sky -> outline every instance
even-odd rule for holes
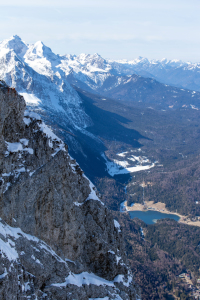
[[[140,56],[152,59],[180,59],[184,61],[200,62],[200,19],[199,15],[200,9],[200,0],[136,0],[70,0],[25,0],[0,0],[0,41],[7,39],[13,35],[18,35],[27,43],[32,44],[39,40],[52,49],[53,52],[60,54],[75,54],[86,53],[91,54],[98,53],[105,58],[116,59],[126,59],[131,60]]]

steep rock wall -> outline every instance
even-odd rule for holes
[[[7,226],[18,227],[25,233],[44,241],[51,249],[53,256],[57,255],[64,266],[59,269],[56,265],[50,272],[46,262],[45,253],[40,253],[39,260],[43,266],[43,272],[33,265],[31,257],[37,257],[28,250],[31,246],[26,234],[22,236],[26,241],[20,242],[20,247],[14,246],[18,254],[14,260],[18,262],[23,270],[35,278],[34,290],[31,297],[48,297],[45,299],[86,299],[100,297],[109,297],[105,299],[135,299],[139,297],[137,288],[134,284],[129,266],[128,266],[123,244],[122,233],[118,223],[114,221],[109,211],[102,203],[94,186],[84,175],[77,163],[69,156],[67,147],[41,120],[39,116],[34,113],[25,110],[25,100],[2,82],[0,86],[0,148],[1,152],[0,161],[0,216]],[[13,261],[8,259],[6,270],[3,274],[9,274],[8,269],[12,270],[10,263]],[[93,280],[95,276],[104,280],[106,284],[95,284],[98,280]],[[4,238],[8,244],[12,236],[8,234]],[[25,252],[27,259],[23,260],[19,254]],[[73,271],[73,280],[69,279]],[[23,245],[28,245],[24,252]],[[16,266],[12,266],[17,274]],[[13,243],[17,239],[13,236]],[[29,299],[27,294],[24,299]],[[6,249],[3,253],[6,257]],[[5,281],[8,275],[4,275]],[[16,295],[12,294],[14,300]],[[60,274],[56,278],[55,274]]]

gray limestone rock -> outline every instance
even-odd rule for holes
[[[109,211],[100,200],[97,192],[91,182],[86,178],[78,165],[68,154],[67,146],[43,123],[38,115],[25,110],[25,103],[23,97],[19,96],[14,89],[11,89],[1,81],[0,86],[0,233],[1,254],[0,261],[0,299],[93,299],[97,298],[108,299],[139,299],[139,291],[133,280],[124,249],[122,233],[118,223],[114,221]]]

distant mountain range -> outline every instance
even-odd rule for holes
[[[77,56],[73,55],[66,55],[65,58],[66,62],[65,67],[65,73],[69,75],[73,74],[77,81],[83,82],[93,89],[98,88],[103,85],[103,84],[107,78],[113,75],[118,76],[124,76],[136,74],[144,77],[153,78],[162,83],[186,89],[200,91],[200,63],[183,62],[179,60],[169,60],[165,59],[159,60],[150,60],[140,57],[131,61],[125,60],[120,60],[116,61],[102,58],[99,54],[89,55],[91,54],[81,54]]]
[[[159,81],[166,84],[186,89],[197,90],[195,91],[200,91],[200,63],[183,62],[179,60],[169,60],[165,59],[159,60],[149,60],[146,58],[138,57],[140,58],[130,61],[123,60],[115,62],[124,66],[124,68],[130,69],[137,74],[146,77],[154,78]]]
[[[69,146],[69,151],[72,156],[77,159],[83,169],[91,179],[96,176],[110,176],[113,171],[109,173],[109,158],[105,158],[104,153],[109,148],[113,141],[120,143],[122,149],[126,149],[126,144],[136,149],[141,146],[139,139],[149,137],[131,128],[127,128],[127,124],[131,122],[131,119],[127,119],[118,112],[126,110],[125,105],[137,107],[139,115],[143,114],[144,109],[152,109],[160,111],[171,110],[179,108],[194,110],[200,109],[200,94],[199,65],[186,63],[179,61],[151,61],[141,58],[131,61],[113,61],[104,59],[98,54],[90,55],[82,54],[78,56],[72,55],[58,55],[53,53],[51,49],[40,42],[30,45],[22,41],[20,37],[14,36],[0,43],[0,78],[13,87],[25,98],[27,106],[41,115],[42,117]],[[115,160],[111,168],[116,170],[116,174],[128,174],[127,169]],[[184,89],[168,85],[170,81],[174,85],[184,87]],[[118,107],[117,113],[113,113],[112,106]],[[136,162],[132,163],[128,169],[137,166]],[[177,77],[180,72],[179,83],[173,79]],[[195,91],[188,90],[195,84]]]

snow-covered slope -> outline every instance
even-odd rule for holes
[[[27,45],[17,36],[13,36],[13,37],[0,43],[0,78],[6,81],[7,84],[13,87],[24,96],[27,104],[35,108],[54,113],[57,112],[68,125],[74,128],[84,129],[91,124],[90,118],[85,114],[81,107],[81,101],[76,92],[67,81],[65,74],[59,67],[62,61],[62,57],[53,53],[50,48],[46,47],[42,42],[38,42],[33,45]]]
[[[90,88],[94,89],[98,87],[101,86],[104,81],[110,74],[110,72],[112,68],[110,64],[98,54],[91,55],[87,54],[82,54],[78,56],[65,55],[65,60],[62,61],[61,69],[66,73],[64,74],[69,75],[73,73],[75,79],[85,82]]]

